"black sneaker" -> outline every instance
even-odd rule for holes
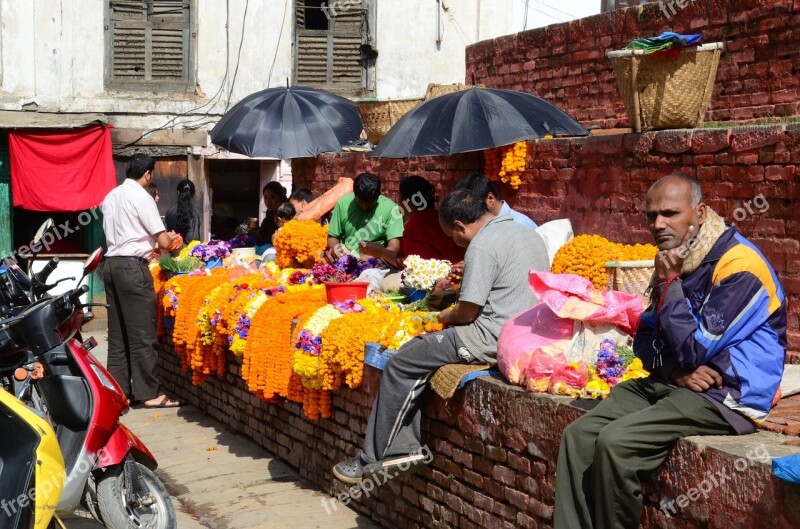
[[[333,473],[336,478],[345,483],[356,484],[363,480],[364,466],[359,455],[355,457],[337,464],[333,468]]]

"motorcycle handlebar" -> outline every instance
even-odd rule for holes
[[[82,285],[74,290],[69,296],[70,301],[74,304],[78,304],[81,296],[89,291],[89,287],[86,285]]]
[[[59,257],[53,257],[43,268],[42,270],[34,274],[33,278],[35,282],[41,285],[45,284],[49,276],[57,266],[59,262]]]

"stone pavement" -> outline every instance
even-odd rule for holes
[[[159,465],[158,474],[169,490],[178,513],[178,528],[183,529],[303,529],[322,528],[326,529],[379,528],[370,519],[344,508],[326,510],[322,503],[331,498],[300,477],[292,468],[244,437],[231,431],[195,408],[189,406],[176,409],[132,409],[122,421],[136,433],[157,458]],[[92,520],[81,518],[79,514],[65,520],[66,529],[98,529],[103,527]],[[105,363],[106,335],[94,333],[100,346],[93,351],[98,359]]]

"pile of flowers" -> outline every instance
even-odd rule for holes
[[[562,246],[555,255],[551,269],[552,273],[563,274],[575,274],[590,280],[596,288],[607,288],[607,280],[606,263],[616,261],[654,260],[658,250],[652,244],[642,244],[628,245],[612,242],[598,235],[579,235]]]
[[[276,262],[282,268],[295,267],[310,268],[315,263],[322,262],[322,255],[327,247],[327,229],[312,220],[291,220],[284,225],[276,235],[273,241],[276,252]]]
[[[394,313],[386,317],[386,325],[380,339],[381,346],[387,349],[396,350],[413,338],[422,334],[442,330],[443,326],[438,321],[438,312],[408,311]]]
[[[158,316],[161,323],[167,315],[175,320],[171,333],[176,353],[180,356],[183,368],[191,373],[193,384],[199,384],[212,374],[225,375],[227,350],[242,357],[242,377],[249,391],[268,402],[286,398],[302,404],[304,412],[310,418],[331,417],[331,392],[346,386],[355,388],[363,382],[365,346],[367,342],[384,343],[396,349],[415,336],[441,329],[433,312],[401,312],[402,307],[383,298],[352,299],[327,305],[324,282],[334,278],[351,280],[366,269],[382,265],[378,259],[362,261],[347,255],[331,265],[319,263],[310,271],[281,268],[275,263],[264,263],[260,269],[224,268],[200,269],[198,274],[186,274],[167,279],[155,264],[151,269],[158,292]],[[223,247],[215,241],[207,245],[194,244],[186,253],[195,252],[208,258],[211,247]]]
[[[343,283],[355,280],[363,271],[373,268],[380,268],[383,264],[379,259],[371,258],[361,261],[351,255],[346,255],[339,258],[333,265],[326,263],[316,263],[310,271],[297,270],[293,272],[289,279],[289,284],[321,284],[335,282]]]
[[[231,249],[254,247],[256,243],[256,239],[253,235],[249,234],[239,234],[234,237],[228,241],[228,243]]]
[[[201,244],[201,241],[193,240],[184,246],[179,253],[177,259],[185,259],[189,257],[190,253],[197,245]]]
[[[205,244],[198,244],[193,246],[189,253],[190,256],[196,257],[207,263],[208,262],[217,259],[223,259],[229,256],[231,252],[231,246],[228,242],[219,240],[212,240]]]
[[[603,398],[608,395],[611,388],[620,382],[631,379],[642,378],[650,375],[644,368],[640,359],[635,356],[632,349],[628,346],[618,346],[611,340],[606,339],[601,343],[596,365],[588,368],[588,380],[585,390],[587,396],[598,398]]]
[[[432,290],[436,283],[449,275],[451,270],[451,264],[449,261],[433,259],[423,259],[417,255],[411,255],[405,259],[404,263],[405,269],[403,273],[403,281],[408,287],[423,290]]]
[[[510,185],[513,189],[517,189],[523,184],[529,181],[529,175],[525,172],[527,156],[527,141],[520,141],[515,144],[485,151],[485,173],[489,179],[502,182]]]
[[[529,390],[576,397],[605,398],[613,387],[620,382],[632,379],[647,377],[649,373],[645,371],[640,360],[636,357],[629,345],[618,345],[612,340],[606,339],[601,342],[595,364],[588,366],[582,362],[563,363],[551,358],[542,358],[537,364],[538,376],[531,376],[527,383]]]

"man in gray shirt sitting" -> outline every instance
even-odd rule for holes
[[[371,411],[362,454],[334,466],[333,474],[346,483],[357,483],[366,475],[387,472],[390,467],[408,468],[426,460],[422,450],[421,427],[422,398],[429,378],[440,366],[453,363],[496,363],[496,348],[498,336],[504,322],[537,302],[528,282],[528,274],[531,269],[549,271],[549,261],[544,242],[536,232],[514,222],[510,215],[496,216],[489,212],[483,200],[466,190],[458,190],[449,195],[441,202],[439,214],[441,227],[458,245],[467,248],[462,286],[459,302],[455,306],[440,313],[439,321],[446,326],[445,330],[416,337],[407,343],[388,361],[381,380],[381,390]]]

